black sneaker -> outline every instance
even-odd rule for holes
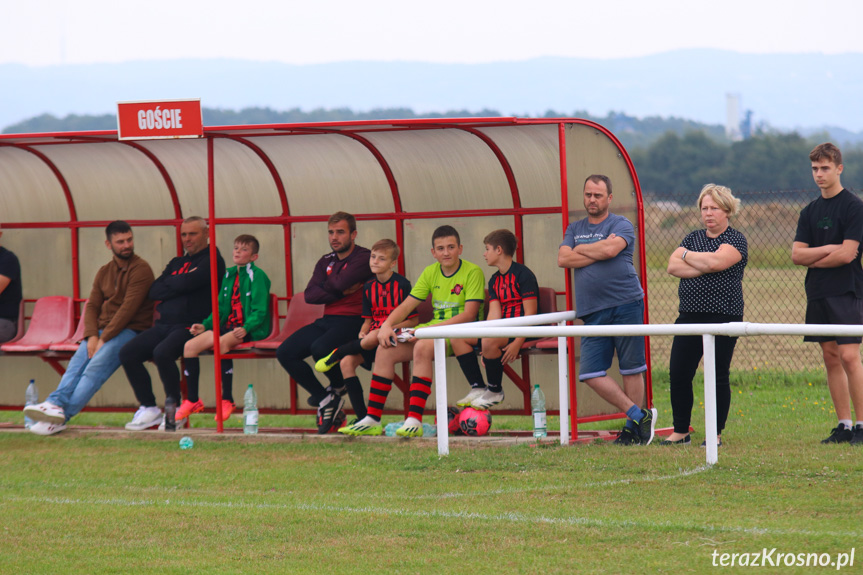
[[[640,445],[642,441],[637,432],[633,430],[628,427],[624,427],[617,437],[613,443],[617,445],[629,446],[632,445]]]
[[[318,434],[327,434],[333,426],[337,415],[340,413],[345,401],[343,397],[337,393],[329,393],[320,403],[317,414]]]
[[[331,427],[330,432],[337,432],[341,427],[345,425],[347,418],[346,414],[343,410],[339,410],[333,420],[333,423]]]
[[[642,410],[644,414],[641,420],[637,423],[638,435],[642,445],[649,445],[652,441],[654,437],[655,425],[657,415],[657,411],[654,407],[648,410]]]
[[[854,427],[853,432],[853,436],[849,443],[852,445],[863,445],[863,425],[858,424]]]
[[[850,429],[846,427],[844,423],[839,423],[837,427],[831,430],[831,435],[827,438],[821,441],[822,444],[843,443],[851,442],[854,436],[854,432]]]

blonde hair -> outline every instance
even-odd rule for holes
[[[732,195],[732,191],[727,187],[711,183],[703,187],[697,201],[697,207],[701,210],[702,202],[705,196],[709,195],[716,203],[729,217],[735,215],[738,211],[741,204],[741,200]]]

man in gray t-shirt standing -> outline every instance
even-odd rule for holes
[[[589,217],[569,224],[557,256],[559,267],[573,269],[576,309],[579,318],[587,325],[642,324],[644,315],[644,294],[633,265],[635,235],[633,225],[624,217],[608,212],[612,197],[612,186],[608,176],[592,174],[584,181],[584,205]],[[653,440],[656,414],[656,409],[642,410],[645,388],[643,374],[646,370],[644,336],[621,337],[583,337],[581,343],[581,359],[579,379],[587,384],[603,399],[627,414],[627,420],[615,443],[623,445],[648,444]],[[615,349],[618,355],[619,370],[623,380],[623,389],[606,373],[612,362]]]

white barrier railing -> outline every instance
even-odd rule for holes
[[[575,320],[575,312],[570,311],[499,320],[420,328],[414,334],[421,339],[435,339],[435,372],[438,451],[440,455],[448,455],[449,447],[446,406],[447,400],[445,356],[445,339],[496,337],[524,337],[528,338],[559,337],[559,372],[561,445],[569,444],[569,411],[567,351],[565,338],[577,336],[623,336],[702,335],[704,348],[704,371],[706,462],[711,465],[718,462],[716,403],[715,336],[720,335],[736,337],[764,335],[825,335],[859,337],[863,336],[863,326],[854,325],[798,324],[775,324],[740,322],[717,324],[667,324],[580,326],[565,326],[565,321]],[[556,326],[536,325],[558,322]]]

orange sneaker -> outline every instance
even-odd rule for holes
[[[236,407],[234,403],[228,400],[221,400],[222,414],[222,421],[226,421],[234,411],[235,411]],[[214,421],[219,421],[218,416],[218,412],[214,417]]]
[[[202,412],[204,409],[204,404],[200,399],[194,403],[188,400],[184,400],[176,411],[175,418],[176,421],[187,418],[190,414]]]

